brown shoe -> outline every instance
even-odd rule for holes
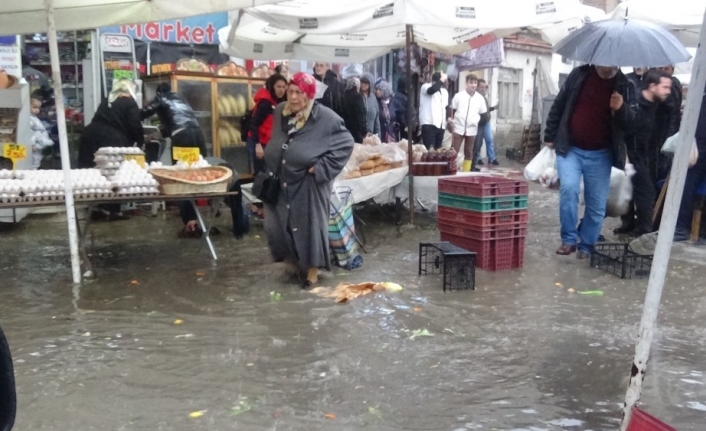
[[[556,250],[556,254],[565,256],[573,253],[576,252],[576,246],[574,245],[563,244]]]

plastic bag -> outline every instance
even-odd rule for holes
[[[539,180],[540,183],[543,187],[555,190],[559,189],[560,185],[559,177],[558,172],[554,167],[550,167],[545,169],[545,170],[540,177]]]
[[[530,181],[539,181],[543,173],[549,168],[555,169],[556,159],[555,150],[545,146],[530,162],[524,169],[524,177]]]
[[[668,138],[663,145],[660,151],[664,154],[673,155],[675,154],[676,150],[677,141],[680,133],[676,133]],[[693,140],[691,150],[689,161],[689,167],[693,167],[696,163],[698,161],[699,153],[697,145],[696,140]]]
[[[613,167],[611,171],[610,189],[606,207],[606,217],[618,217],[627,214],[630,208],[633,192],[632,178],[635,174],[635,170],[633,164],[627,163],[624,171]]]

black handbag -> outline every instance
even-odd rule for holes
[[[276,205],[280,190],[279,176],[270,172],[268,173],[259,172],[254,178],[252,191],[255,196],[265,204]]]
[[[253,181],[252,194],[265,204],[274,205],[277,203],[280,191],[280,185],[279,176],[285,151],[288,149],[288,145],[291,140],[291,136],[286,143],[282,145],[283,151],[277,169],[277,173],[267,172],[261,172],[257,173]]]

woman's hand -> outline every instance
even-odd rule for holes
[[[313,174],[315,173],[315,169],[316,168],[312,167],[308,170],[308,173]]]
[[[264,158],[264,151],[263,146],[259,143],[257,143],[255,149],[255,154],[257,159],[260,160]]]

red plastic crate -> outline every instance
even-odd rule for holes
[[[643,411],[636,407],[633,407],[630,423],[628,424],[627,431],[677,431],[676,429],[666,424]]]
[[[438,181],[438,192],[461,196],[476,197],[482,198],[487,197],[522,195],[527,195],[529,190],[529,186],[527,181],[519,180],[515,180],[490,176],[467,176],[463,177],[440,178]]]
[[[508,225],[493,227],[480,228],[476,226],[472,226],[459,223],[450,223],[438,220],[438,229],[442,232],[451,234],[466,238],[478,240],[487,240],[518,237],[526,237],[527,233],[527,225],[523,223],[519,223]]]
[[[484,241],[461,237],[457,235],[441,232],[440,236],[442,241],[447,241],[466,250],[476,252],[476,267],[482,269],[490,271],[497,271],[522,267],[524,262],[525,237],[506,238],[493,240],[488,240]]]
[[[527,209],[491,212],[483,212],[453,208],[439,205],[437,217],[439,222],[459,224],[476,228],[484,228],[518,224],[519,223],[527,224],[529,221],[529,213]]]

